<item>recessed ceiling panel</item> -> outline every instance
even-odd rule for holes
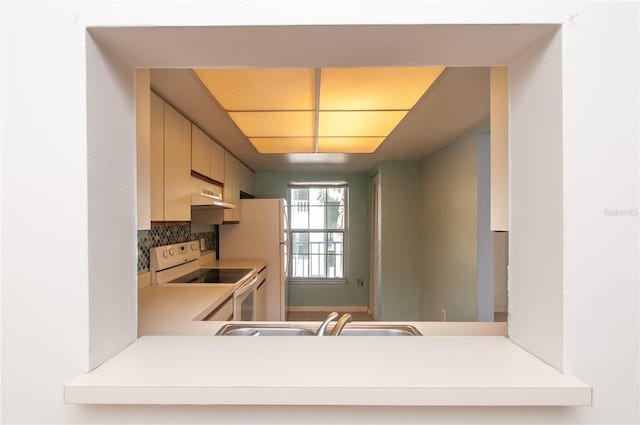
[[[225,110],[230,111],[284,110],[315,110],[315,68],[263,68],[261,69],[194,69],[196,74]]]
[[[388,135],[402,119],[406,115],[408,111],[354,111],[322,112],[319,113],[319,126],[318,137],[354,137],[375,136],[384,137]]]
[[[425,94],[444,71],[445,67],[347,67],[343,68],[320,68],[198,69],[194,71],[202,83],[217,100],[231,119],[259,153],[285,154],[290,153],[306,154],[311,153],[375,153],[384,141],[403,120],[410,111]]]
[[[295,137],[287,138],[282,138],[275,137],[271,138],[251,138],[249,139],[259,153],[269,154],[284,153],[310,153],[314,152],[314,142],[312,137],[300,138]]]
[[[445,67],[407,67],[401,68],[393,67],[383,68],[378,67],[374,68],[323,68],[321,71],[320,100],[319,104],[320,110],[388,110],[392,109],[405,110],[410,110],[443,71]]]
[[[314,137],[315,122],[314,111],[306,112],[228,112],[231,118],[245,135],[249,138],[254,137]]]
[[[383,137],[318,137],[318,152],[325,153],[373,153],[378,148],[385,138]]]

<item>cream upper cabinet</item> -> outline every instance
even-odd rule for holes
[[[151,221],[164,221],[164,104],[163,100],[151,91],[150,110],[150,175]]]
[[[150,166],[151,160],[150,156],[151,154],[151,108],[150,73],[149,69],[137,68],[136,73],[136,174],[137,206],[137,230],[147,230],[151,228],[151,170]]]
[[[191,123],[177,111],[165,102],[164,107],[164,221],[191,221],[191,186],[190,182],[191,172]]]
[[[224,222],[232,223],[235,222],[239,222],[240,216],[239,191],[240,193],[240,169],[241,163],[233,156],[229,152],[225,151],[224,154],[224,177],[225,179],[223,193],[223,198],[226,203],[230,203],[236,205],[236,209],[228,209],[224,210]]]
[[[210,156],[210,173],[209,177],[214,180],[220,183],[225,183],[225,151],[222,147],[212,140],[209,146],[210,148],[209,152]]]
[[[250,195],[255,196],[255,176],[254,172],[244,165],[245,164],[240,163],[240,191]]]
[[[196,126],[191,123],[191,170],[192,170],[202,175],[209,177],[210,171],[210,138]]]
[[[220,183],[224,183],[224,149],[201,130],[196,125],[192,124],[191,157],[191,169],[196,172],[204,176],[214,180]]]

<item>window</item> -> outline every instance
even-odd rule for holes
[[[324,282],[345,280],[347,225],[348,186],[344,183],[324,183],[322,184],[291,184],[288,191],[289,203],[289,224],[291,239],[290,267],[289,274],[291,281],[320,281]]]

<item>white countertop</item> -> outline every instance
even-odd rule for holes
[[[321,405],[457,406],[558,406],[589,405],[591,401],[591,388],[573,377],[562,374],[503,337],[489,336],[438,336],[394,338],[391,344],[388,337],[272,337],[148,336],[142,338],[92,372],[80,376],[64,387],[66,403],[101,404]]]
[[[214,333],[226,322],[206,322],[198,321],[232,295],[235,285],[164,285],[147,286],[139,292],[139,340],[93,371],[80,376],[64,387],[66,403],[97,404],[331,405],[448,406],[520,406],[525,405],[556,406],[590,405],[592,388],[572,377],[561,373],[506,339],[506,323],[404,322],[416,326],[425,337],[260,337],[214,337]],[[212,261],[205,266],[261,268],[265,263],[257,261]],[[319,322],[291,322],[305,326],[318,326]]]
[[[220,327],[219,322],[206,322],[200,320],[231,296],[236,284],[163,284],[146,286],[138,291],[138,336],[153,335],[212,335]],[[222,260],[224,261],[215,260],[202,265],[202,267],[249,268],[259,271],[265,265],[264,261],[256,260]]]
[[[188,287],[173,285],[153,285],[139,290],[138,309],[138,336],[153,335],[212,335],[218,327],[215,323],[200,320],[233,295],[235,284],[218,284],[206,286],[201,285]]]

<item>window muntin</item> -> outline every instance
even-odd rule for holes
[[[347,184],[315,184],[301,185],[297,184],[289,186],[289,208],[291,243],[291,252],[289,276],[293,282],[318,281],[325,282],[332,281],[344,281],[346,277],[346,248],[348,189]]]

